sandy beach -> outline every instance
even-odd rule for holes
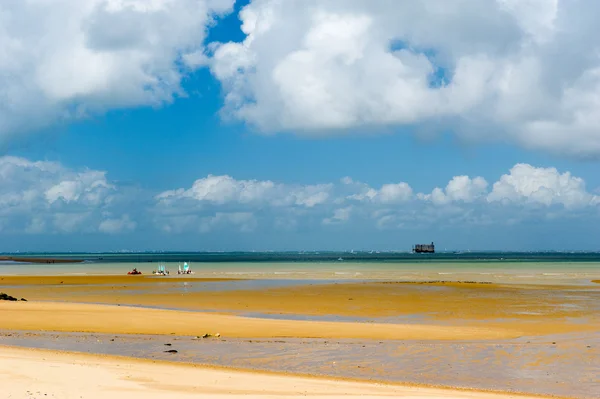
[[[197,398],[230,398],[242,396],[249,398],[271,398],[276,397],[297,398],[304,397],[333,399],[342,397],[428,399],[479,399],[540,398],[535,396],[524,396],[415,387],[312,378],[218,369],[186,365],[179,365],[112,357],[105,357],[40,350],[0,347],[0,384],[4,397],[16,399],[27,398],[64,398],[103,399],[109,396],[114,399]]]
[[[107,381],[82,397],[96,398],[107,392],[130,397],[167,397],[175,391],[182,397],[203,391],[203,397],[302,395],[328,397],[369,394],[374,397],[487,398],[483,393],[339,382],[349,378],[374,381],[517,392],[527,395],[545,394],[582,399],[592,398],[599,387],[594,377],[600,369],[598,357],[600,314],[600,288],[590,280],[582,281],[581,276],[555,284],[554,275],[530,285],[527,279],[486,281],[482,273],[480,281],[464,281],[457,275],[433,281],[418,279],[414,281],[275,279],[234,278],[200,273],[192,276],[62,275],[5,275],[0,278],[0,291],[28,301],[0,301],[0,344],[110,355],[127,355],[132,359],[53,353],[2,348],[2,367],[10,371],[15,398],[30,387],[47,387],[48,395],[78,395],[61,379],[56,370],[81,373],[81,382],[96,369]],[[144,361],[139,359],[157,359],[255,370],[251,373]],[[326,381],[299,377],[264,375],[257,371],[309,373],[337,380]],[[36,383],[18,374],[20,370],[36,370]],[[215,383],[222,380],[235,381],[237,389]],[[181,373],[199,375],[191,380],[179,377]],[[53,368],[37,375],[40,366]]]

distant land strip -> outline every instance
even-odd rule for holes
[[[71,259],[49,258],[45,258],[39,257],[29,258],[9,256],[0,256],[0,261],[9,261],[29,263],[80,263],[84,261],[81,259]]]

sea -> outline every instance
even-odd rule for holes
[[[179,265],[188,262],[197,277],[217,277],[267,279],[332,279],[415,281],[471,281],[484,282],[593,284],[592,280],[600,280],[600,252],[441,252],[433,254],[419,254],[404,252],[353,251],[341,252],[314,251],[310,252],[142,252],[82,253],[5,253],[0,256],[11,257],[71,260],[82,261],[77,263],[43,263],[0,261],[0,275],[80,275],[125,274],[134,267],[148,275],[161,264],[175,276]]]

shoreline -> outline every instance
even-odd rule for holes
[[[385,390],[390,390],[393,396],[412,394],[421,398],[436,398],[459,399],[466,398],[507,399],[517,397],[528,399],[572,399],[572,397],[564,396],[531,394],[519,392],[488,390],[436,385],[401,383],[394,383],[383,381],[369,380],[280,371],[260,371],[228,366],[218,366],[207,364],[186,363],[163,360],[154,360],[135,357],[43,349],[14,346],[0,345],[0,369],[7,355],[12,362],[21,358],[42,357],[43,362],[54,362],[59,358],[71,364],[79,365],[91,362],[95,369],[105,365],[116,365],[122,367],[122,363],[127,363],[125,367],[142,366],[153,368],[159,367],[173,371],[187,371],[216,372],[227,375],[228,379],[245,376],[255,379],[260,378],[275,378],[294,386],[303,382],[318,382],[330,385],[339,386],[345,384],[351,384],[352,388],[367,388],[374,391]],[[376,392],[373,397],[385,398],[384,393]],[[367,392],[356,396],[369,397]],[[272,397],[272,392],[264,394]],[[288,392],[285,396],[294,397]],[[305,396],[307,392],[303,392],[300,396]],[[346,393],[345,396],[353,394]]]

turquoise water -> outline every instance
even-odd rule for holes
[[[29,257],[54,257],[66,259],[79,259],[94,262],[140,263],[147,262],[181,262],[185,261],[209,263],[279,263],[298,262],[302,263],[317,262],[336,262],[340,260],[350,262],[373,263],[443,263],[522,262],[555,262],[562,263],[567,262],[582,263],[589,262],[600,263],[600,252],[442,252],[434,254],[415,254],[408,252],[380,252],[376,251],[344,252],[322,252],[314,251],[312,252],[156,252],[134,253],[24,253],[0,254],[1,255]]]
[[[589,284],[591,280],[600,279],[600,253],[533,252],[529,253],[503,252],[448,252],[432,254],[417,254],[398,252],[367,252],[221,252],[107,253],[65,253],[7,254],[12,256],[84,260],[82,263],[26,264],[0,260],[0,274],[7,275],[61,275],[124,274],[135,267],[145,274],[149,274],[163,263],[172,274],[166,278],[175,278],[178,265],[186,261],[191,264],[195,277],[230,277],[265,279],[363,279],[412,281],[435,280],[460,280],[523,283],[535,283],[539,282]]]

